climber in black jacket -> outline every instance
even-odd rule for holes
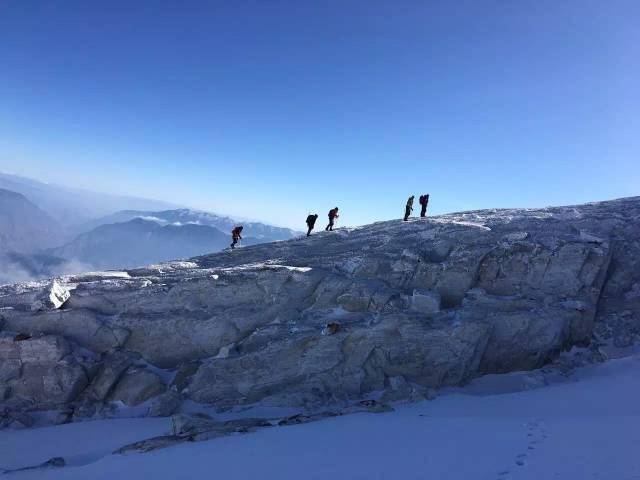
[[[308,227],[307,237],[309,237],[311,233],[312,230],[314,229],[315,223],[318,217],[318,214],[309,214],[306,220],[306,223]]]
[[[420,215],[421,217],[425,217],[429,200],[429,194],[424,194],[426,195],[421,195],[419,198],[419,202],[421,206],[421,211]]]

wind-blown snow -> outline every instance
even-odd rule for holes
[[[61,469],[35,470],[14,474],[15,479],[199,479],[218,478],[249,479],[389,479],[512,480],[583,479],[628,480],[640,478],[640,354],[577,370],[567,382],[533,390],[501,394],[487,394],[516,384],[530,374],[514,374],[486,377],[433,401],[401,406],[394,413],[350,415],[292,427],[276,427],[245,435],[228,437],[201,443],[189,443],[145,454],[113,455],[108,453],[123,444],[167,432],[168,419],[139,419],[86,422],[29,430],[0,432],[0,467],[11,468],[41,463],[54,456],[64,456],[70,466]]]

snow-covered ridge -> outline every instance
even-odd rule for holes
[[[424,398],[435,388],[462,384],[485,374],[537,368],[556,358],[559,352],[574,345],[589,345],[595,359],[632,345],[640,334],[640,197],[578,206],[519,210],[490,210],[458,213],[431,218],[383,222],[205,256],[119,272],[67,276],[57,280],[0,287],[0,401],[7,412],[5,423],[24,411],[51,409],[60,412],[60,421],[112,415],[114,405],[126,405],[150,415],[169,415],[189,402],[223,409],[252,405],[316,409],[330,405],[342,408],[373,396],[382,401]]]

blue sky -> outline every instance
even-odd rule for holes
[[[329,208],[340,205],[343,225],[401,217],[408,194],[431,193],[431,213],[491,207],[526,207],[574,203],[640,194],[640,54],[640,2],[632,1],[358,1],[111,1],[107,2],[0,0],[0,170],[58,183],[118,193],[135,194],[299,228],[310,210],[324,217]]]

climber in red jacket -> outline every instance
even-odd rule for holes
[[[335,221],[339,216],[338,210],[339,211],[338,207],[334,207],[336,208],[330,210],[328,214],[329,222],[329,223],[325,229],[327,231],[332,231]]]
[[[232,241],[231,246],[230,244],[231,249],[235,249],[235,245],[239,242],[238,241],[242,239],[241,233],[243,229],[243,226],[237,226],[231,231],[232,237]]]

